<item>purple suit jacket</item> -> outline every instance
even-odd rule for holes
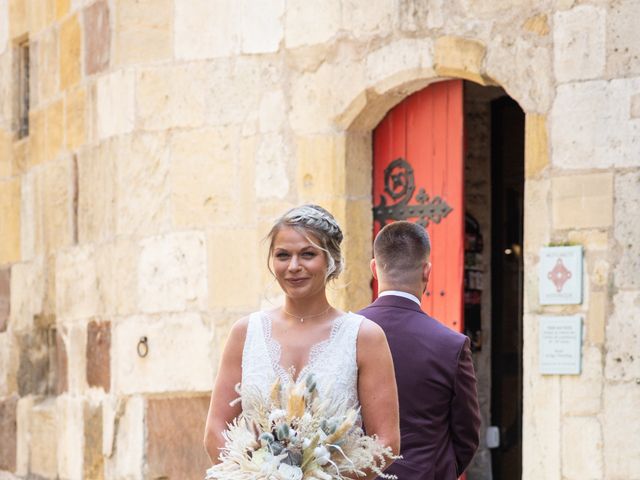
[[[476,382],[468,338],[452,330],[425,314],[415,302],[402,297],[389,295],[380,297],[373,303],[359,312],[382,327],[386,335],[393,356],[396,379],[398,385],[402,459],[396,461],[384,472],[397,475],[399,480],[454,480],[466,469],[478,446],[480,421]]]

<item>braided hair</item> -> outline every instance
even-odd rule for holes
[[[306,204],[294,208],[288,211],[275,222],[266,238],[270,241],[268,259],[272,256],[275,238],[278,232],[283,228],[293,228],[303,235],[315,246],[325,252],[328,266],[326,276],[327,280],[336,279],[343,269],[344,262],[340,246],[343,239],[343,234],[337,222],[331,213],[318,205]],[[310,233],[313,238],[309,238]]]

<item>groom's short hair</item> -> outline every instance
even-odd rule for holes
[[[428,259],[431,247],[429,235],[424,227],[407,221],[397,221],[382,228],[374,240],[374,257],[376,261],[377,268],[382,270],[385,274],[393,276],[400,275],[414,271],[422,267],[423,263]]]

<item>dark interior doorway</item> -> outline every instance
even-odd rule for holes
[[[482,419],[481,446],[468,471],[468,480],[519,480],[522,474],[522,314],[523,280],[522,248],[523,240],[524,162],[524,113],[513,99],[501,88],[481,86],[465,81],[465,332],[471,339],[477,377]],[[487,441],[487,430],[494,433],[493,440],[499,440],[499,446]]]

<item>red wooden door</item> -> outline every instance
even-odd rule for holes
[[[390,111],[374,131],[373,140],[374,153],[373,174],[374,236],[384,224],[401,218],[426,225],[432,244],[431,260],[432,270],[427,292],[421,299],[423,310],[456,331],[463,331],[463,272],[464,250],[463,159],[463,84],[460,79],[433,84],[407,98]]]

